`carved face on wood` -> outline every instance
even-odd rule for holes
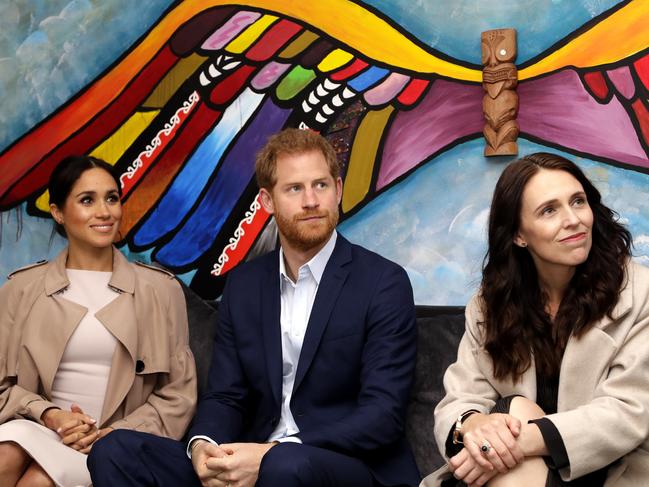
[[[483,111],[486,122],[483,131],[486,141],[485,156],[504,155],[515,155],[518,151],[516,140],[519,133],[519,128],[516,118],[519,102],[515,89],[517,85],[517,69],[514,63],[517,54],[516,39],[516,31],[512,29],[495,29],[481,33],[483,73],[483,88],[486,93],[483,98]]]
[[[516,31],[513,29],[497,29],[483,32],[481,36],[482,48],[482,65],[494,67],[503,63],[513,63],[517,55],[516,38]]]
[[[516,31],[513,29],[497,29],[483,32],[481,36],[483,73],[483,82],[485,89],[493,99],[504,89],[513,89],[517,84],[517,80],[516,67],[514,63],[517,54],[516,39]]]

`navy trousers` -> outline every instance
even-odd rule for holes
[[[88,458],[88,465],[94,487],[169,486],[200,487],[200,482],[186,453],[185,443],[149,434],[127,430],[116,430],[95,443]],[[280,443],[269,450],[262,460],[256,487],[374,487],[378,486],[368,468],[358,459],[328,450],[295,443]]]

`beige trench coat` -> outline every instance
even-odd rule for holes
[[[197,397],[195,363],[188,345],[188,327],[185,300],[179,284],[169,272],[131,263],[115,248],[113,271],[109,286],[121,294],[96,314],[97,318],[118,340],[111,367],[104,404],[99,423],[101,427],[126,428],[181,439],[194,413]],[[68,340],[87,311],[84,307],[65,299],[61,293],[69,284],[65,268],[67,249],[54,260],[15,272],[0,290],[0,424],[15,418],[26,418],[41,422],[41,414],[48,408],[56,406],[50,402],[52,384]]]
[[[605,485],[619,487],[649,485],[649,269],[632,263],[627,267],[628,281],[612,314],[613,319],[605,318],[579,339],[570,338],[565,351],[561,367],[558,395],[558,413],[547,415],[562,436],[571,465],[559,472],[564,480],[572,480],[612,463]],[[473,297],[466,309],[466,330],[459,347],[457,361],[447,369],[444,379],[446,394],[435,410],[435,438],[440,450],[444,455],[446,439],[459,414],[470,409],[488,412],[498,398],[518,394],[536,401],[536,374],[534,365],[526,371],[518,383],[494,379],[490,357],[481,346],[481,329],[478,323],[482,321],[477,298]],[[422,481],[424,487],[437,486],[444,467]]]

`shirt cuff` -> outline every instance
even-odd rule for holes
[[[294,436],[287,436],[289,437],[285,437],[274,440],[280,443],[289,442],[302,444],[302,440],[298,437]]]
[[[194,441],[199,440],[204,440],[208,442],[217,446],[219,446],[219,444],[212,439],[206,436],[202,435],[195,435],[189,440],[187,445],[186,452],[187,455],[190,460],[192,459],[192,452],[191,448]]]
[[[535,423],[540,430],[550,457],[545,461],[549,468],[558,470],[566,468],[570,465],[564,442],[558,430],[551,420],[545,417],[528,421],[528,423]]]

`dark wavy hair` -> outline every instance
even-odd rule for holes
[[[625,282],[625,266],[631,254],[631,233],[618,222],[618,215],[602,203],[600,193],[574,163],[558,155],[546,153],[536,153],[524,157],[507,166],[497,182],[491,205],[488,230],[488,250],[484,260],[481,287],[482,310],[484,314],[485,348],[492,359],[495,377],[499,379],[510,377],[515,383],[531,365],[532,355],[538,371],[547,376],[558,375],[564,349],[571,334],[580,337],[600,319],[611,315]],[[519,228],[523,191],[529,180],[541,169],[560,170],[569,173],[581,183],[593,214],[592,247],[586,261],[578,266],[553,321],[546,310],[547,297],[540,288],[536,268],[529,251],[514,244],[514,238]]]
[[[57,165],[51,174],[48,184],[49,198],[50,204],[55,204],[58,208],[63,208],[66,200],[70,193],[74,185],[84,172],[90,169],[97,168],[103,169],[113,178],[116,183],[121,198],[121,185],[113,166],[101,159],[85,155],[73,155],[65,158]],[[63,237],[67,237],[64,227],[55,221],[54,223],[56,232]]]

